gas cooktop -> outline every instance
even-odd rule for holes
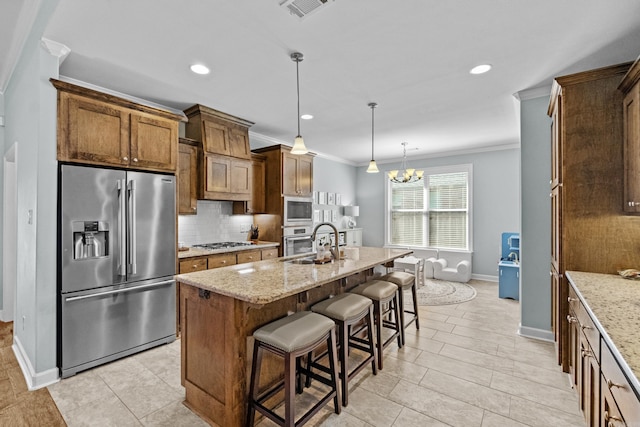
[[[194,244],[193,247],[207,249],[220,249],[238,247],[250,246],[253,244],[250,242],[217,242],[213,243]]]

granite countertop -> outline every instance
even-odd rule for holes
[[[275,242],[262,241],[258,241],[257,243],[251,245],[217,249],[213,250],[211,249],[197,248],[191,247],[186,251],[178,251],[178,258],[181,259],[216,254],[236,252],[246,251],[258,249],[265,249],[271,247],[276,247],[280,244]]]
[[[579,295],[586,303],[587,309],[595,322],[600,328],[604,338],[611,348],[614,355],[618,355],[622,357],[621,363],[624,370],[631,374],[630,381],[640,392],[640,383],[638,379],[640,375],[640,281],[636,280],[625,279],[617,275],[570,271],[568,271],[567,276],[569,280],[577,289]]]
[[[176,280],[182,283],[258,305],[263,305],[319,286],[354,274],[395,259],[411,254],[413,250],[367,247],[359,247],[359,260],[346,259],[325,264],[296,264],[286,261],[297,257],[285,257],[177,275]]]

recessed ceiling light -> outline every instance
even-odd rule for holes
[[[301,119],[306,120],[308,120],[313,119],[313,115],[309,114],[303,114],[302,116],[301,114]]]
[[[210,73],[208,72],[210,72],[209,68],[204,65],[200,64],[194,64],[190,66],[191,71],[197,74],[205,75]]]
[[[470,71],[471,74],[482,74],[487,72],[493,67],[489,64],[483,64],[473,67]]]

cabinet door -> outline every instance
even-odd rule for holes
[[[247,129],[239,129],[229,128],[230,148],[230,156],[246,159],[251,159],[251,154],[249,142],[248,131]]]
[[[207,198],[208,193],[220,192],[229,193],[231,189],[231,160],[227,157],[205,154],[204,183],[204,198]]]
[[[297,173],[299,195],[303,196],[308,197],[312,195],[313,189],[313,158],[306,156],[301,156],[298,163],[298,175]]]
[[[253,158],[251,161],[252,169],[252,198],[249,203],[248,210],[249,213],[266,213],[265,204],[265,161],[262,159],[257,159]]]
[[[61,94],[61,100],[68,99],[68,117],[59,117],[59,133],[68,135],[60,143],[58,147],[59,160],[78,160],[90,163],[123,166],[129,165],[129,116],[128,112],[105,103],[67,94]],[[60,113],[64,116],[64,106]]]
[[[580,372],[581,378],[578,386],[578,390],[581,406],[587,426],[597,426],[599,422],[600,386],[599,387],[600,368],[598,364],[594,353],[591,349],[584,335],[580,333],[580,347],[581,367]]]
[[[231,175],[230,188],[230,192],[239,195],[239,194],[246,195],[249,200],[251,193],[251,184],[252,178],[251,161],[231,158],[230,163],[230,171]]]
[[[551,262],[556,271],[562,274],[561,256],[562,244],[562,185],[558,185],[552,189],[550,194],[551,202]]]
[[[624,127],[624,209],[627,212],[640,212],[640,83],[637,83],[625,97],[623,103]]]
[[[173,121],[141,114],[132,113],[130,118],[131,126],[130,139],[131,143],[130,154],[130,165],[136,167],[146,169],[175,172],[177,164],[178,123]]]
[[[362,246],[362,230],[347,230],[346,235],[347,245],[352,246]]]
[[[283,195],[294,196],[298,196],[299,194],[297,175],[299,159],[302,157],[285,152],[282,155],[282,191]]]
[[[570,310],[566,320],[568,324],[569,345],[568,349],[569,353],[569,369],[570,377],[574,386],[577,386],[578,394],[580,397],[580,391],[579,387],[580,381],[580,370],[581,366],[580,363],[581,359],[580,350],[579,325],[577,316],[574,312]]]
[[[197,148],[191,145],[183,144],[179,144],[178,175],[178,213],[182,215],[197,214]]]
[[[202,123],[203,134],[204,150],[208,153],[230,155],[230,146],[229,131],[228,127],[224,125],[211,120],[203,120]]]
[[[561,163],[562,155],[561,151],[562,147],[561,140],[561,134],[560,134],[562,127],[560,122],[561,118],[562,98],[559,94],[556,100],[556,107],[552,114],[551,137],[551,163],[552,167],[551,174],[551,189],[562,182],[562,172]]]

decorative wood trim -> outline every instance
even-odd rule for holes
[[[255,124],[250,121],[228,114],[200,104],[196,104],[183,111],[190,120],[191,116],[204,114],[216,117],[233,123],[245,127],[250,127]]]
[[[185,117],[181,115],[162,109],[146,105],[111,94],[59,80],[51,78],[50,81],[57,90],[70,93],[109,103],[130,109],[158,116],[177,121],[185,121]]]
[[[557,81],[557,83],[564,87],[594,81],[594,80],[608,78],[617,75],[621,75],[626,74],[632,64],[630,61],[626,63],[624,63],[581,72],[558,77],[556,77],[554,83]]]
[[[640,56],[639,56],[625,75],[617,89],[621,90],[625,94],[629,92],[636,82],[640,81]]]

